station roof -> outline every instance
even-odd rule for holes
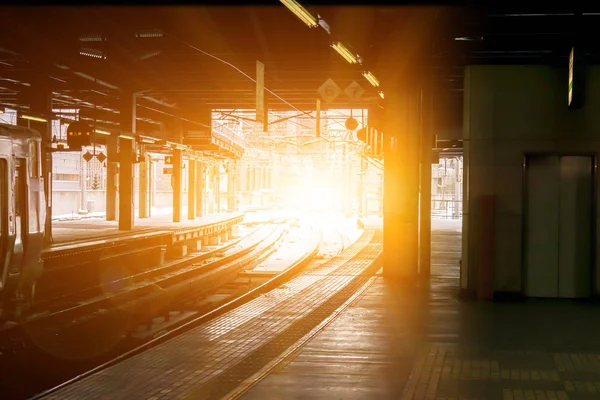
[[[156,131],[159,123],[175,115],[194,120],[195,111],[203,107],[243,109],[255,108],[255,77],[257,60],[265,64],[265,82],[268,108],[298,110],[314,109],[319,87],[330,77],[343,90],[354,80],[366,90],[359,101],[351,101],[343,94],[325,107],[361,107],[380,100],[376,90],[361,74],[365,69],[377,75],[385,92],[385,78],[400,68],[398,62],[390,63],[390,53],[400,54],[414,42],[420,17],[415,7],[383,5],[339,6],[313,4],[309,10],[327,22],[331,34],[321,27],[309,28],[279,2],[274,0],[271,5],[203,6],[197,5],[125,7],[71,6],[0,7],[4,33],[0,45],[0,105],[16,108],[27,106],[26,94],[37,73],[46,77],[52,86],[54,108],[80,107],[107,121],[118,121],[118,96],[124,87],[138,92],[138,130]],[[566,66],[570,47],[577,43],[584,45],[591,59],[595,58],[598,45],[592,42],[594,29],[600,21],[600,13],[577,13],[572,10],[528,10],[511,7],[481,9],[437,6],[433,11],[432,33],[423,47],[426,70],[431,72],[443,124],[457,125],[461,116],[464,65],[487,63],[542,63]],[[363,59],[362,66],[350,65],[329,46],[339,39]]]

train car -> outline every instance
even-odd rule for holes
[[[15,319],[32,304],[35,292],[35,283],[43,271],[41,256],[44,243],[45,201],[43,176],[42,178],[41,137],[37,131],[22,127],[4,124],[0,124],[0,295],[0,321]]]

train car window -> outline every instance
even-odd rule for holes
[[[22,158],[18,158],[16,161],[15,176],[15,185],[14,189],[15,195],[15,216],[17,233],[16,231],[16,241],[21,241],[24,248],[26,244],[26,236],[22,235],[27,231],[27,213],[28,209],[27,192],[27,183],[26,179],[27,175],[26,164],[26,160]]]
[[[0,280],[2,276],[2,268],[5,264],[7,251],[8,241],[8,191],[9,185],[8,168],[7,159],[0,159]]]
[[[30,178],[39,178],[39,147],[37,141],[30,141],[29,149],[30,161],[31,159],[30,166]]]

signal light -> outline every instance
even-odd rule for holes
[[[80,149],[84,146],[88,146],[92,144],[91,138],[91,134],[92,130],[87,124],[81,121],[73,121],[67,128],[67,144],[69,148],[75,150]]]

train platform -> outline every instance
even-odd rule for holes
[[[373,277],[349,306],[323,330],[290,356],[262,380],[252,385],[241,397],[245,399],[339,399],[470,400],[590,400],[600,398],[600,322],[597,317],[600,308],[594,304],[560,300],[512,302],[462,302],[457,299],[461,242],[459,220],[433,220],[432,251],[432,278],[420,288],[401,288],[380,276]]]
[[[459,220],[434,220],[432,238],[432,277],[418,285],[400,287],[382,277],[378,264],[368,267],[381,249],[381,232],[368,231],[344,252],[318,267],[307,270],[286,284],[183,334],[90,375],[67,384],[42,398],[69,399],[89,398],[192,399],[315,399],[494,400],[592,400],[600,397],[600,323],[597,304],[570,301],[476,302],[458,300],[461,236]]]
[[[107,221],[102,217],[54,220],[52,224],[52,235],[54,244],[59,244],[76,241],[85,240],[92,240],[99,237],[114,236],[124,236],[160,230],[170,230],[179,228],[194,227],[213,224],[224,221],[242,214],[238,213],[228,213],[208,214],[191,220],[185,219],[177,223],[172,222],[172,214],[170,210],[166,210],[155,214],[148,218],[135,218],[134,229],[130,231],[126,231],[118,230],[118,221]]]
[[[72,383],[50,394],[46,398],[66,399],[97,398],[125,399],[138,398],[180,398],[187,395],[191,398],[220,398],[235,390],[240,382],[251,377],[324,322],[337,308],[351,297],[372,275],[379,266],[374,264],[381,251],[381,233],[367,231],[353,244],[343,252],[324,263],[312,263],[301,273],[286,283],[218,317],[147,350]]]

